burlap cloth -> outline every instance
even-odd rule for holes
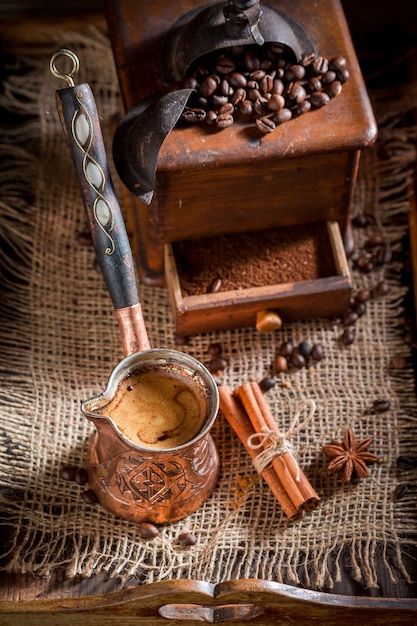
[[[233,388],[250,379],[261,379],[269,369],[281,341],[290,337],[296,342],[303,340],[324,345],[326,359],[313,367],[282,375],[267,396],[279,425],[286,429],[303,399],[313,399],[318,407],[311,423],[292,438],[302,467],[323,499],[319,510],[290,525],[264,482],[259,479],[245,451],[221,415],[212,431],[221,456],[221,478],[214,493],[201,509],[183,521],[162,527],[159,536],[151,542],[141,538],[135,525],[115,517],[99,506],[84,503],[81,486],[59,478],[59,469],[64,465],[83,466],[93,426],[80,413],[80,402],[102,391],[112,368],[122,356],[119,332],[102,278],[93,268],[94,251],[77,243],[77,233],[84,230],[83,208],[71,160],[55,108],[55,91],[64,85],[48,73],[49,56],[32,61],[29,72],[11,74],[1,103],[15,113],[32,117],[6,133],[2,146],[0,217],[2,278],[0,471],[2,509],[12,532],[12,545],[4,548],[3,566],[10,571],[47,575],[60,565],[68,575],[102,573],[149,582],[171,578],[190,578],[216,582],[239,577],[291,582],[317,588],[329,588],[341,577],[340,555],[348,554],[350,576],[365,585],[377,588],[376,553],[393,582],[398,577],[410,578],[401,558],[402,547],[416,542],[415,473],[406,472],[406,482],[414,486],[400,501],[393,498],[394,487],[405,478],[397,473],[396,458],[414,451],[417,408],[412,367],[394,372],[387,367],[392,356],[410,357],[410,347],[402,340],[404,299],[408,288],[400,283],[402,239],[407,235],[407,189],[414,169],[416,128],[396,128],[395,119],[408,107],[408,99],[399,101],[395,110],[382,105],[380,140],[390,145],[391,159],[379,160],[376,147],[363,153],[354,213],[375,213],[378,226],[394,251],[394,261],[367,274],[353,273],[355,288],[372,287],[383,277],[389,281],[390,294],[370,301],[367,313],[357,322],[357,340],[344,349],[337,340],[342,328],[324,321],[300,322],[269,335],[247,329],[194,336],[183,350],[205,362],[209,343],[218,341],[230,363],[223,380]],[[120,104],[110,45],[103,34],[93,31],[87,35],[66,33],[51,53],[62,46],[75,50],[82,62],[78,81],[91,83],[105,130]],[[340,438],[349,425],[359,438],[373,436],[372,449],[382,460],[370,468],[370,478],[343,486],[339,478],[328,474],[321,446],[333,437]],[[173,323],[166,289],[139,286],[148,331],[152,346],[175,348]],[[197,534],[197,544],[187,549],[178,545],[177,536],[186,530]],[[376,398],[388,398],[392,404],[388,413],[374,414],[371,405]],[[369,235],[369,229],[355,232],[358,247]],[[410,91],[410,103],[417,91]],[[106,138],[110,155],[110,134]]]

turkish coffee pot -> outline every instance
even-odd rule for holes
[[[50,68],[53,75],[66,81],[68,86],[56,92],[58,112],[72,156],[98,261],[111,297],[122,338],[124,357],[113,369],[104,392],[83,402],[81,412],[97,427],[88,450],[87,465],[89,483],[101,504],[115,514],[134,522],[174,522],[189,515],[202,505],[215,488],[219,472],[219,457],[210,430],[217,416],[219,401],[217,385],[205,366],[190,356],[175,350],[151,349],[139,300],[132,254],[122,214],[114,190],[108,166],[97,110],[91,88],[86,84],[74,85],[73,77],[79,68],[79,60],[73,52],[65,49],[55,53],[51,59]],[[69,61],[72,67],[66,73],[56,66]],[[131,399],[134,395],[138,404],[137,411]]]

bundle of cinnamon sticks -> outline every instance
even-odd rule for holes
[[[267,462],[262,464],[259,471],[290,520],[294,520],[302,516],[304,512],[310,512],[318,507],[320,499],[300,467],[294,455],[280,431],[262,391],[257,382],[249,382],[242,385],[233,391],[227,386],[219,386],[220,402],[220,408],[224,416],[228,421],[256,465],[256,461],[262,453]],[[274,439],[274,435],[280,446],[270,449]],[[257,438],[260,444],[252,445]]]

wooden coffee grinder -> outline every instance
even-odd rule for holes
[[[303,0],[270,0],[265,4],[255,0],[226,0],[203,3],[199,0],[168,2],[161,0],[106,0],[106,12],[125,113],[115,133],[114,144],[115,166],[124,185],[124,205],[140,278],[145,284],[158,285],[168,284],[178,333],[185,334],[225,328],[255,325],[259,310],[277,311],[283,320],[340,314],[347,310],[351,291],[351,281],[346,256],[353,248],[350,224],[350,212],[361,150],[375,141],[377,129],[340,0],[319,0],[307,8]],[[253,121],[237,122],[221,130],[201,124],[181,124],[180,120],[193,98],[193,83],[184,81],[201,60],[214,53],[280,44],[291,63],[296,64],[307,57],[344,58],[349,72],[342,91],[325,106],[313,106],[309,112],[277,125],[273,132],[261,133]],[[328,223],[329,242],[335,258],[336,274],[304,285],[278,285],[226,293],[204,293],[188,297],[181,292],[181,281],[175,261],[175,243],[210,237],[313,224]]]

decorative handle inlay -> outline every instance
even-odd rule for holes
[[[99,227],[110,241],[110,247],[105,248],[105,253],[109,255],[113,254],[115,247],[115,243],[110,234],[112,232],[114,223],[114,216],[110,205],[103,194],[106,183],[106,176],[101,166],[94,158],[90,152],[94,137],[94,128],[88,110],[84,107],[83,100],[83,93],[79,90],[75,90],[75,97],[83,112],[77,109],[74,113],[71,124],[71,130],[76,144],[83,153],[82,168],[85,178],[90,187],[97,195],[93,202],[92,208],[94,217]]]

